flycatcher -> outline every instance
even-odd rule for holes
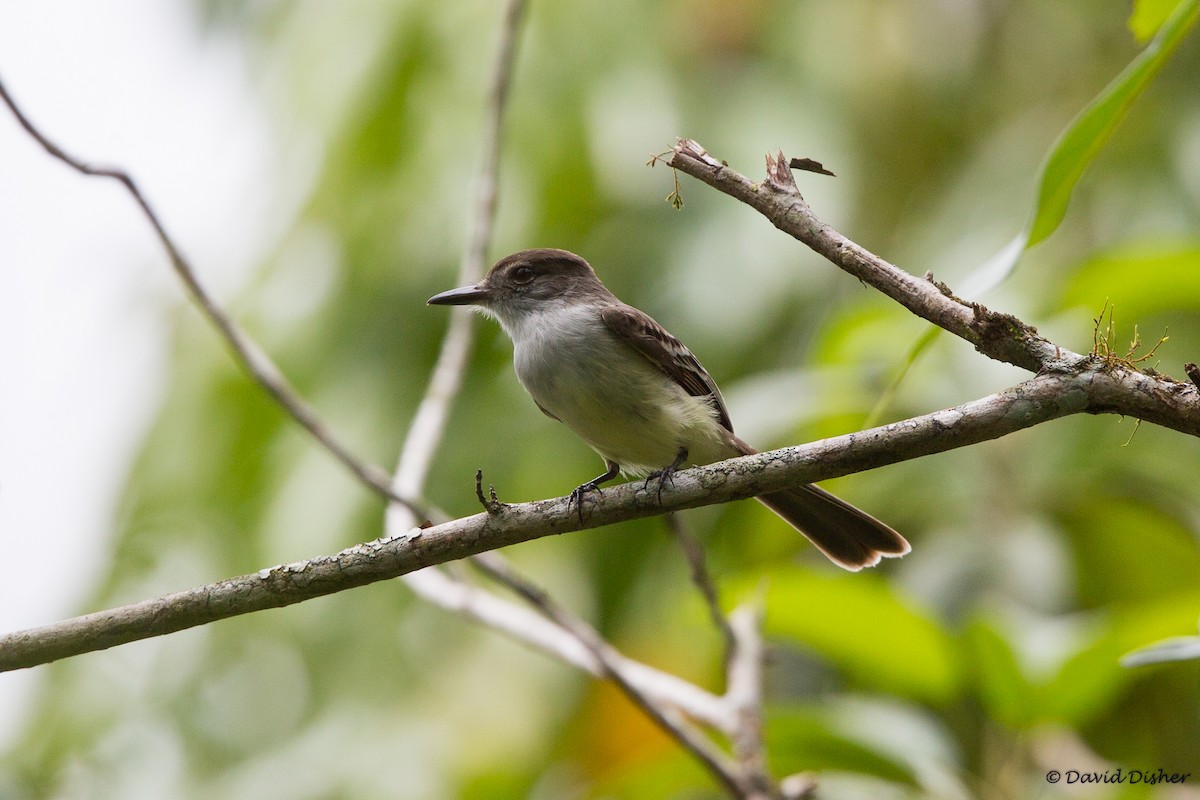
[[[700,465],[758,452],[736,436],[717,385],[693,354],[649,315],[620,301],[604,286],[586,260],[570,252],[553,248],[521,251],[498,261],[479,284],[437,294],[428,300],[429,305],[469,305],[496,319],[514,344],[514,365],[518,380],[545,414],[564,423],[605,460],[606,472],[574,490],[576,500],[623,472],[631,476],[666,475],[687,463]],[[812,484],[759,496],[759,500],[802,533],[836,564],[854,571],[909,552],[909,543],[890,527]]]

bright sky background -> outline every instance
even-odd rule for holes
[[[126,472],[162,396],[172,314],[178,312],[184,296],[144,218],[118,184],[73,173],[36,146],[5,110],[0,116],[0,560],[0,631],[8,632],[99,609],[83,607],[105,565],[114,526],[113,515]],[[82,160],[121,166],[133,174],[204,279],[220,298],[230,298],[269,242],[265,233],[273,164],[265,111],[257,106],[237,44],[200,37],[190,2],[155,0],[46,0],[0,5],[0,76],[23,109],[51,138]],[[19,729],[40,670],[0,674],[0,747]]]

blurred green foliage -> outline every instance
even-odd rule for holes
[[[1042,171],[1037,200],[1028,229],[1028,246],[1036,245],[1054,232],[1065,216],[1070,196],[1079,178],[1113,134],[1134,103],[1170,58],[1183,39],[1191,30],[1200,11],[1200,4],[1185,1],[1176,4],[1176,9],[1164,20],[1154,41],[1141,53],[1076,117],[1053,147]],[[1133,26],[1139,35],[1147,23],[1140,22]]]
[[[783,236],[747,208],[690,181],[679,213],[664,202],[672,175],[643,162],[686,135],[753,176],[770,148],[821,160],[841,177],[798,176],[807,199],[836,228],[918,275],[929,269],[953,287],[1022,228],[1041,159],[1066,124],[1126,66],[1157,27],[1171,9],[1116,2],[868,2],[562,0],[532,4],[522,39],[507,127],[496,257],[521,247],[562,246],[586,255],[616,294],[650,312],[691,346],[722,385],[739,433],[765,448],[854,429],[876,402],[923,325]],[[832,489],[903,530],[915,552],[868,575],[842,575],[755,503],[689,512],[730,605],[767,585],[768,747],[778,773],[816,771],[825,797],[1063,797],[1043,779],[1049,769],[1195,771],[1200,762],[1200,688],[1195,660],[1123,669],[1121,655],[1158,639],[1193,633],[1200,610],[1196,442],[1172,432],[1104,417],[1065,420],[985,445],[831,482]],[[1,797],[408,798],[713,797],[709,778],[610,688],[416,600],[399,584],[372,587],[47,666],[29,728],[0,762]],[[213,33],[241,41],[277,119],[282,153],[303,152],[306,199],[237,312],[329,422],[369,460],[391,462],[421,393],[447,318],[423,300],[455,282],[499,8],[492,2],[281,3],[216,0],[201,4]],[[109,577],[88,608],[98,608],[334,550],[381,534],[381,509],[232,366],[217,338],[187,310],[179,314],[171,391],[128,485]],[[1159,368],[1173,374],[1200,349],[1200,118],[1195,113],[1200,52],[1186,39],[1082,177],[1062,226],[988,302],[1022,317],[1065,346],[1087,351],[1099,309],[1112,305],[1121,336],[1170,330]],[[520,568],[602,629],[626,653],[720,690],[721,648],[660,520],[524,544],[510,553]],[[509,346],[492,324],[480,324],[476,352],[427,493],[451,513],[473,513],[475,468],[511,500],[560,495],[598,470],[597,458],[528,402],[511,374]],[[892,418],[957,404],[1022,377],[941,336],[891,400]],[[1104,797],[1177,797],[1157,788],[1122,786]]]

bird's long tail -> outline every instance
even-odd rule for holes
[[[887,525],[830,493],[812,484],[806,484],[797,488],[758,496],[757,499],[802,533],[833,562],[852,572],[875,565],[884,557],[900,557],[910,552],[910,545],[901,535]],[[735,444],[746,454],[758,452],[737,438]]]
[[[795,489],[759,496],[757,499],[802,533],[829,558],[840,566],[853,571],[877,564],[881,558],[903,556],[911,550],[906,540],[890,527],[837,497],[814,485],[808,484]]]

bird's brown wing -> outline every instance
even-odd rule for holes
[[[687,347],[647,314],[630,306],[622,304],[605,307],[601,313],[602,321],[614,334],[631,346],[691,395],[708,399],[717,411],[720,424],[732,433],[732,424],[718,388],[712,378]]]

